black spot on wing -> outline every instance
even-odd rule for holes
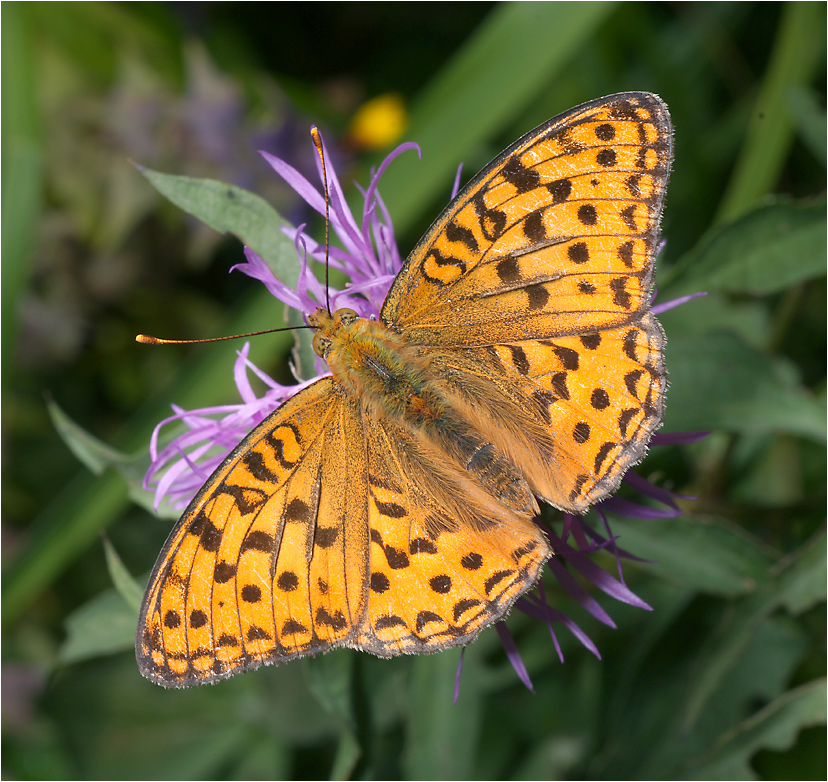
[[[598,125],[595,129],[595,134],[598,139],[602,141],[609,141],[613,139],[616,132],[614,126],[608,123]]]
[[[487,595],[491,593],[491,592],[500,581],[513,575],[514,571],[510,570],[502,570],[494,573],[484,582],[484,588]]]
[[[326,549],[332,547],[338,538],[340,531],[338,527],[317,527],[314,537],[314,544],[322,549]]]
[[[528,286],[524,289],[527,295],[527,302],[530,310],[534,311],[544,309],[549,301],[550,295],[548,291],[544,285],[540,283]]]
[[[399,626],[406,627],[405,621],[401,617],[394,615],[386,615],[378,618],[374,625],[375,630],[379,631]]]
[[[251,532],[245,537],[240,549],[241,554],[249,550],[254,550],[272,553],[275,547],[275,541],[273,536],[260,530],[256,530]]]
[[[513,157],[506,163],[501,172],[506,181],[513,185],[520,194],[525,193],[538,187],[540,183],[540,177],[537,170],[525,167],[517,157]]]
[[[375,572],[371,574],[370,581],[370,587],[372,591],[378,594],[381,594],[387,591],[390,587],[390,582],[387,576],[380,572]]]
[[[521,278],[519,265],[516,258],[509,256],[498,261],[495,268],[497,274],[501,282],[505,285],[512,285],[518,282]]]
[[[596,475],[600,474],[603,463],[611,451],[615,448],[617,444],[612,442],[604,442],[595,457],[594,471]]]
[[[445,623],[441,616],[431,611],[425,610],[417,614],[416,625],[416,631],[421,632],[426,625],[435,622]]]
[[[562,346],[554,346],[554,351],[558,359],[566,370],[573,371],[578,370],[579,366],[579,356],[576,350]]]
[[[525,235],[533,244],[537,244],[541,242],[546,238],[547,234],[542,212],[539,210],[530,214],[523,222],[523,230]]]
[[[589,250],[587,244],[582,241],[574,243],[568,247],[567,254],[570,261],[577,264],[582,264],[589,261]]]
[[[445,231],[447,239],[452,242],[460,242],[470,251],[474,253],[478,252],[478,243],[472,231],[466,227],[451,222],[447,224]]]
[[[632,240],[627,240],[618,247],[617,253],[619,258],[626,267],[631,269],[633,268],[634,258],[633,252],[634,248],[634,244]]]
[[[548,183],[546,186],[552,198],[553,205],[563,203],[570,197],[572,190],[572,183],[570,179],[564,178]]]
[[[626,285],[629,278],[626,277],[613,278],[610,282],[610,288],[612,292],[613,303],[624,309],[630,309],[632,306],[632,298],[630,292],[626,290]]]
[[[453,617],[455,622],[459,621],[461,616],[470,609],[481,604],[480,600],[469,598],[457,602],[453,609]]]
[[[255,479],[265,483],[277,482],[277,477],[265,464],[263,455],[257,451],[251,450],[241,459],[242,463],[245,467]]]
[[[214,571],[214,579],[216,583],[226,583],[236,576],[236,566],[231,563],[222,561],[216,563]]]
[[[577,209],[577,217],[582,224],[586,226],[593,226],[597,224],[598,220],[598,214],[594,204],[584,204]]]
[[[344,615],[341,611],[337,611],[332,614],[323,607],[318,607],[314,618],[317,625],[326,625],[338,631],[344,629],[347,625],[347,621]]]

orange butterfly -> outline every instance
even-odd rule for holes
[[[152,573],[141,610],[136,645],[141,673],[165,687],[213,682],[237,672],[345,646],[383,656],[436,651],[469,643],[485,627],[503,617],[518,597],[532,587],[553,551],[533,519],[539,511],[537,497],[566,512],[582,513],[616,489],[625,471],[643,457],[651,436],[661,423],[666,384],[662,330],[649,308],[661,210],[672,157],[672,131],[667,108],[657,95],[624,92],[587,103],[548,121],[523,137],[482,170],[442,213],[411,254],[392,285],[377,321],[361,318],[351,309],[311,314],[315,352],[327,361],[331,373],[289,399],[246,437],[206,482],[171,533]]]

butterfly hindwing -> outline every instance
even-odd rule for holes
[[[152,574],[142,607],[137,643],[139,665],[147,677],[168,687],[218,680],[241,670],[320,651],[345,641],[361,621],[366,599],[367,498],[364,441],[355,405],[339,398],[332,379],[324,378],[287,401],[247,437],[209,479],[171,533]]]
[[[544,498],[561,509],[581,513],[613,492],[628,468],[643,459],[650,439],[661,424],[668,376],[663,361],[664,333],[656,318],[648,312],[635,321],[619,328],[546,340],[537,340],[495,347],[498,358],[518,382],[531,380],[531,396],[538,404],[543,422],[555,443],[559,474],[566,477],[563,498]]]
[[[435,222],[415,248],[394,283],[381,312],[381,320],[418,345],[480,345],[559,336],[621,325],[635,319],[649,302],[661,209],[672,156],[671,127],[666,107],[657,96],[644,93],[625,93],[593,101],[549,121],[520,139],[477,175]]]
[[[389,422],[375,421],[368,427],[369,483],[370,566],[368,610],[354,646],[383,657],[404,653],[432,652],[470,642],[484,628],[501,617],[518,596],[532,587],[551,552],[545,537],[530,517],[507,514],[498,506],[474,508],[474,501],[457,482],[463,478],[449,468],[433,470],[412,451],[418,445]]]
[[[517,432],[513,426],[508,432],[508,442],[536,494],[555,506],[569,512],[582,513],[616,489],[625,471],[644,457],[649,439],[661,424],[667,380],[663,359],[664,334],[653,314],[645,313],[636,321],[623,327],[552,339],[532,340],[475,348],[446,349],[433,355],[434,370],[445,377],[456,393],[475,394],[472,403],[492,420],[486,428],[492,438],[510,422],[504,412],[503,396],[529,414]],[[484,376],[487,385],[476,382]]]

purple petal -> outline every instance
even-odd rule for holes
[[[694,499],[696,498],[675,493],[657,486],[638,475],[630,471],[625,475],[625,481],[632,487],[641,493],[667,505],[677,509],[674,499]]]
[[[555,648],[561,663],[564,663],[564,656],[558,640],[554,630],[550,609],[546,601],[545,589],[543,582],[543,577],[537,581],[537,589],[546,617],[546,622]]]
[[[677,508],[660,509],[644,506],[619,497],[611,497],[603,501],[602,506],[618,515],[630,518],[636,518],[644,520],[660,519],[665,518],[673,518],[682,515],[682,511]]]
[[[394,159],[403,153],[410,150],[416,150],[419,158],[422,159],[422,154],[419,145],[413,142],[405,142],[397,147],[390,153],[386,157],[382,162],[372,177],[364,198],[365,208],[363,215],[363,222],[366,221],[368,209],[374,204],[377,193],[377,189],[379,181],[387,168]],[[388,216],[386,211],[386,222],[390,223]]]
[[[596,565],[585,555],[570,547],[553,533],[550,542],[554,551],[563,558],[582,575],[604,592],[615,599],[648,610],[652,608],[625,586]],[[550,563],[555,561],[554,556]]]
[[[459,191],[460,187],[461,179],[463,168],[462,162],[458,167],[453,184],[450,197],[450,201],[454,199]]]
[[[541,606],[534,603],[525,596],[525,595],[517,600],[514,606],[531,617],[543,621],[547,621],[547,618],[554,622],[558,622],[564,625],[582,645],[594,654],[600,659],[600,654],[597,648],[589,638],[571,618],[556,609],[548,608],[548,615]]]
[[[283,180],[312,208],[320,214],[325,215],[325,203],[324,198],[314,186],[297,170],[281,159],[263,150],[259,150],[259,152]]]
[[[522,682],[530,691],[534,693],[534,689],[527,671],[518,651],[515,642],[504,621],[499,621],[495,625],[503,647],[513,668]]]
[[[658,304],[651,307],[652,312],[657,315],[686,303],[694,299],[701,297],[706,296],[707,292],[697,292]]]
[[[456,706],[459,696],[460,684],[463,662],[466,648],[464,645],[461,649],[460,658],[458,664],[455,678],[455,682],[453,702]]]
[[[569,572],[558,557],[553,557],[548,564],[560,585],[594,617],[599,621],[615,630],[616,625],[600,605],[581,586]]]

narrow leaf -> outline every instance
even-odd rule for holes
[[[824,276],[826,272],[826,210],[824,200],[807,201],[778,200],[754,210],[733,222],[713,227],[700,241],[696,248],[681,259],[680,266],[686,271],[677,287],[679,291],[719,291],[765,295],[778,292],[802,282]]]
[[[108,537],[104,534],[103,543],[108,570],[116,589],[130,608],[137,612],[140,608],[142,600],[143,589],[124,565],[120,557]]]
[[[106,445],[74,422],[53,400],[48,399],[46,404],[48,412],[57,431],[63,441],[76,457],[92,472],[96,475],[100,475],[109,467],[119,465],[129,460],[127,455]]]
[[[761,749],[783,750],[792,747],[801,729],[826,723],[826,680],[819,679],[785,693],[723,737],[719,745],[703,764],[693,769],[689,777],[696,779],[752,779],[756,777],[749,763],[751,757]]]
[[[279,280],[293,288],[297,284],[299,268],[293,241],[286,236],[281,229],[290,225],[265,200],[253,193],[238,187],[213,180],[165,174],[139,166],[139,170],[162,195],[218,232],[234,235],[246,246],[253,250],[266,260]]]
[[[761,583],[769,578],[769,571],[774,562],[761,547],[759,541],[746,534],[743,529],[722,520],[683,516],[678,518],[649,521],[645,524],[635,521],[613,518],[612,527],[620,546],[651,562],[646,567],[671,582],[709,594],[732,596],[751,594]]]
[[[122,651],[134,647],[138,611],[129,607],[121,595],[114,590],[108,590],[94,598],[71,614],[66,621],[67,638],[60,650],[58,658],[62,663],[68,664],[94,657]]]
[[[825,405],[800,384],[793,364],[785,358],[766,354],[745,343],[733,334],[716,332],[688,337],[678,334],[669,339],[666,354],[671,383],[665,419],[665,430],[684,431],[719,429],[747,433],[791,433],[822,443],[825,439]]]

